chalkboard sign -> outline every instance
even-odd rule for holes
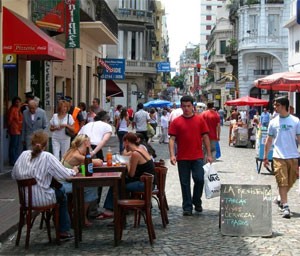
[[[247,185],[225,184],[221,184],[220,205],[220,222],[221,232],[223,235],[240,236],[268,236],[272,235],[272,193],[270,185]]]

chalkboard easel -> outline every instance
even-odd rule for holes
[[[221,184],[220,203],[220,226],[222,235],[241,236],[272,236],[272,191],[270,185],[248,185],[226,184]]]

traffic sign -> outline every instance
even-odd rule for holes
[[[171,72],[170,62],[159,62],[156,64],[157,72]]]

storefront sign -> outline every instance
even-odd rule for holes
[[[51,106],[51,73],[51,62],[49,61],[45,61],[44,64],[44,75],[45,93],[45,110],[49,110]]]
[[[3,67],[6,68],[15,68],[16,66],[17,61],[17,57],[16,54],[3,54]]]
[[[101,79],[112,80],[124,80],[125,78],[125,59],[99,59],[99,61],[98,61],[101,66],[104,67],[104,71],[101,77]]]
[[[80,11],[79,0],[65,0],[66,8],[66,43],[65,47],[68,48],[79,48],[80,46]]]

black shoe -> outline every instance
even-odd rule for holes
[[[183,216],[192,216],[192,212],[188,211],[183,211]]]
[[[71,240],[75,237],[71,234],[66,234],[64,235],[60,235],[60,241],[66,241]]]
[[[203,210],[202,206],[195,206],[195,211],[200,212],[204,211]]]

